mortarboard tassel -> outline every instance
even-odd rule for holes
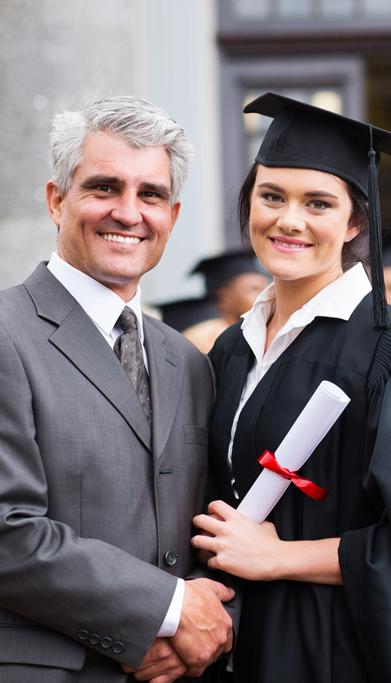
[[[382,252],[382,235],[380,205],[377,177],[376,152],[373,148],[372,126],[369,125],[370,137],[370,149],[368,153],[369,162],[368,167],[368,192],[369,214],[369,235],[370,257],[374,321],[377,328],[386,328],[390,326],[385,293]]]

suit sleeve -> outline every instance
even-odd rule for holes
[[[390,521],[391,517],[391,379],[385,389],[380,416],[376,441],[368,475],[367,489],[376,500],[379,508],[379,523],[344,534],[341,540],[339,554],[345,592],[373,683],[388,683],[391,679],[391,529]]]
[[[6,332],[0,330],[0,605],[35,623],[49,627],[114,659],[136,666],[140,663],[161,625],[175,590],[176,578],[161,570],[132,556],[118,548],[94,538],[80,538],[68,526],[48,517],[48,488],[35,425],[35,413],[37,409],[22,362]],[[107,637],[106,643],[117,643],[117,647],[96,648],[85,637],[85,633],[100,633]]]

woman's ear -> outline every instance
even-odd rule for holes
[[[355,238],[361,231],[361,226],[357,225],[353,223],[349,223],[346,233],[344,241],[345,243],[349,242]]]

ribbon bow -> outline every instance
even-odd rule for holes
[[[281,466],[276,459],[274,454],[266,449],[258,459],[258,461],[263,467],[272,471],[289,480],[307,495],[313,499],[321,501],[325,499],[328,494],[328,490],[320,487],[311,481],[300,476],[295,472]]]

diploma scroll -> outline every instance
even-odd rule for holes
[[[275,452],[276,459],[281,466],[295,472],[304,464],[350,402],[350,398],[336,385],[328,381],[322,381]],[[255,521],[263,522],[292,482],[265,468],[260,474],[237,508],[242,513]]]

